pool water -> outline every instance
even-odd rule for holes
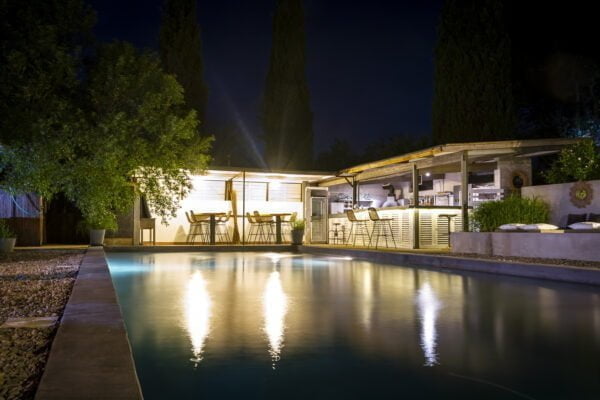
[[[386,265],[337,257],[266,253],[223,253],[108,253],[108,262],[128,331],[137,370],[145,399],[438,399],[600,399],[600,293],[599,288],[480,274],[462,274]]]

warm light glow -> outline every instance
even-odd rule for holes
[[[436,319],[440,304],[429,283],[425,283],[418,292],[417,297],[417,303],[421,326],[421,345],[425,358],[425,366],[433,366],[438,364],[436,349],[437,344]]]
[[[192,276],[188,283],[185,298],[185,312],[186,328],[191,341],[193,358],[192,356],[191,361],[196,365],[201,361],[205,343],[210,331],[210,323],[212,302],[206,287],[206,283],[200,271],[196,271]]]
[[[281,182],[277,180],[272,180],[274,181],[269,182],[270,188],[273,190],[278,190],[281,186]]]
[[[274,270],[269,276],[263,298],[263,307],[265,322],[264,329],[269,341],[269,351],[272,361],[272,368],[275,369],[276,363],[280,358],[281,351],[283,346],[285,325],[285,316],[287,312],[287,297],[284,292],[282,287],[280,273]]]
[[[426,172],[425,176],[428,177],[432,176],[431,175],[431,173],[430,172]]]

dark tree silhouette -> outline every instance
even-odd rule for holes
[[[517,122],[514,97],[512,74],[511,40],[506,24],[504,1],[495,0],[447,0],[442,12],[442,16],[438,29],[438,41],[435,51],[435,90],[433,104],[433,140],[438,143],[468,141],[506,139],[514,136]]]
[[[197,118],[204,123],[208,91],[203,79],[203,72],[202,49],[200,33],[200,27],[197,20],[196,0],[166,0],[164,5],[159,44],[161,60],[165,71],[175,75],[176,79],[184,89],[184,94],[186,105],[197,112]]]
[[[273,40],[268,73],[266,80],[262,113],[262,122],[265,142],[267,162],[271,168],[288,169],[306,169],[312,167],[313,137],[309,91],[306,79],[306,44],[302,0],[278,0],[273,22]]]

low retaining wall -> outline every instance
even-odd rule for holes
[[[456,232],[451,234],[451,247],[453,253],[468,253],[494,256],[560,259],[591,261],[600,261],[600,233],[571,232],[567,233],[560,231],[558,232]]]
[[[299,246],[299,251],[304,253],[337,256],[349,256],[374,262],[403,266],[423,267],[439,270],[452,270],[490,273],[538,279],[545,279],[573,283],[600,285],[600,269],[584,268],[500,261],[441,255],[375,251],[377,250],[364,250],[310,246]]]
[[[563,227],[566,226],[568,214],[596,213],[600,214],[600,201],[596,200],[600,197],[600,180],[588,181],[593,191],[593,201],[587,206],[583,208],[576,207],[570,200],[570,190],[574,183],[568,183],[532,186],[522,187],[521,192],[522,196],[527,197],[538,197],[548,203],[550,207],[550,223]]]
[[[135,370],[130,346],[114,288],[102,248],[90,248],[85,255],[55,338],[52,345],[48,361],[35,398],[37,400],[84,399],[143,399]]]

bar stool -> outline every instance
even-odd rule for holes
[[[259,237],[263,239],[263,243],[270,243],[271,241],[275,242],[275,233],[273,229],[275,222],[272,216],[268,215],[262,215],[257,211],[253,211],[255,222],[256,220],[258,224]]]
[[[447,218],[447,232],[448,248],[452,247],[451,246],[450,238],[451,230],[451,226],[452,218],[458,217],[457,216],[457,214],[439,214],[438,217],[445,218]]]
[[[246,217],[249,223],[249,229],[247,237],[248,242],[251,242],[256,243],[258,238],[258,231],[259,225],[258,223],[252,215],[248,212],[246,212]],[[254,235],[254,242],[252,239]]]
[[[210,222],[207,220],[198,218],[194,215],[193,211],[187,212],[186,210],[185,214],[188,221],[190,225],[189,231],[186,239],[186,243],[191,244],[195,242],[197,236],[200,236],[201,242],[207,243],[209,239],[208,234],[208,229],[205,233],[203,229],[203,224],[207,224]]]
[[[345,236],[345,226],[341,223],[337,222],[332,224],[334,228],[329,231],[329,233],[330,243],[335,244],[344,244],[346,239]]]
[[[390,218],[381,218],[375,208],[371,207],[368,210],[370,220],[373,222],[373,228],[369,243],[370,248],[372,240],[376,237],[375,246],[377,250],[379,238],[382,236],[385,238],[386,248],[388,247],[388,238],[391,238],[393,244],[395,248],[397,248],[393,233],[391,222],[394,219]]]
[[[228,243],[232,241],[230,237],[229,232],[227,225],[228,221],[232,218],[232,213],[233,212],[229,211],[226,216],[220,217],[216,221],[215,230],[217,241],[225,242]]]
[[[351,226],[346,244],[350,244],[351,237],[353,240],[353,246],[356,246],[356,238],[360,237],[364,246],[366,242],[365,237],[368,238],[368,242],[370,243],[371,236],[369,232],[367,222],[369,220],[358,219],[355,214],[353,210],[347,210],[346,213],[348,220],[351,224]]]

